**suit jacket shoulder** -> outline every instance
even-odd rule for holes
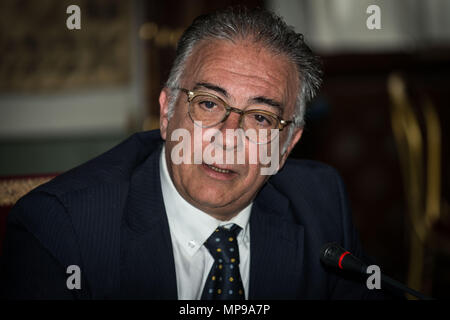
[[[1,281],[5,290],[3,294],[10,298],[58,298],[89,297],[91,289],[84,285],[91,281],[82,282],[84,290],[69,292],[66,287],[66,267],[70,265],[83,266],[83,280],[98,279],[97,283],[104,283],[98,293],[111,291],[113,274],[118,272],[117,268],[106,268],[109,263],[114,264],[115,256],[119,260],[120,232],[123,208],[128,192],[129,182],[135,170],[152,154],[160,150],[162,140],[157,130],[135,134],[105,153],[56,177],[49,182],[35,189],[20,199],[9,214],[3,252]],[[31,257],[39,257],[40,263],[30,262]],[[45,271],[39,268],[45,265]],[[34,286],[32,291],[29,284]]]
[[[34,190],[34,192],[44,192],[58,196],[61,196],[68,192],[75,192],[82,189],[97,186],[103,184],[108,184],[126,182],[130,179],[134,169],[142,163],[151,154],[159,149],[162,142],[159,131],[154,130],[134,134],[124,141],[101,155],[54,178],[54,179]]]

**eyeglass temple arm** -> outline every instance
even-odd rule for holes
[[[279,118],[280,126],[279,130],[282,131],[285,127],[294,122],[293,120],[287,120],[280,119]]]

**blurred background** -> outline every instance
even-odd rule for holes
[[[1,0],[0,5],[0,209],[0,237],[3,236],[7,212],[18,198],[33,187],[104,152],[135,132],[157,128],[159,120],[158,95],[167,77],[174,55],[176,43],[182,32],[197,15],[230,5],[243,4],[249,7],[261,6],[274,10],[299,32],[304,34],[307,42],[323,59],[325,75],[322,91],[309,105],[305,133],[291,156],[323,161],[337,168],[346,183],[354,218],[367,253],[375,259],[384,272],[418,290],[438,298],[450,298],[449,128],[445,125],[450,118],[450,0],[286,0],[210,1],[204,0],[130,1],[108,0]],[[74,3],[81,8],[81,30],[68,30],[66,8]],[[380,8],[380,29],[370,29],[376,12],[367,10],[371,4]]]

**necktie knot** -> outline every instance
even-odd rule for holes
[[[239,264],[239,251],[238,246],[237,237],[242,228],[234,224],[230,229],[223,227],[218,227],[207,240],[204,245],[207,248],[214,259],[216,261],[223,264]]]

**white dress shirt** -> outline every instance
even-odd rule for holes
[[[170,230],[175,264],[178,299],[183,300],[200,300],[203,288],[214,261],[208,250],[203,244],[218,226],[231,227],[231,224],[236,224],[242,228],[237,238],[239,247],[240,261],[240,271],[246,298],[248,299],[250,254],[250,239],[249,220],[252,203],[229,221],[221,221],[198,209],[191,205],[179,194],[174,185],[168,171],[165,156],[165,145],[160,156],[160,172],[162,192]]]

